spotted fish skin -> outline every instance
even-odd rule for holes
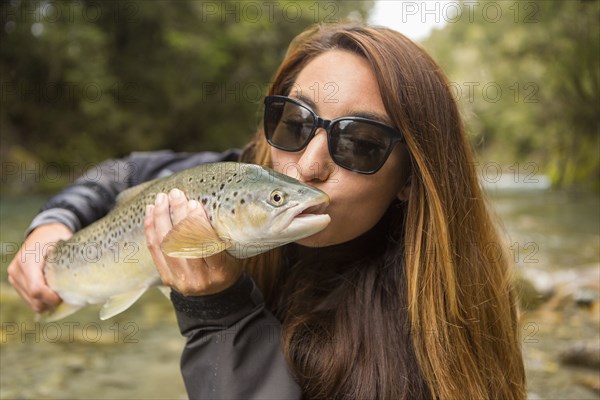
[[[273,248],[311,235],[325,228],[330,220],[327,214],[302,214],[306,209],[317,206],[326,206],[329,200],[324,192],[267,168],[251,164],[228,162],[202,165],[136,186],[119,195],[116,205],[107,216],[83,229],[66,241],[60,241],[47,256],[44,271],[48,286],[59,294],[64,301],[46,317],[47,321],[57,320],[71,314],[87,304],[104,304],[100,314],[100,319],[107,319],[127,309],[149,288],[160,285],[160,278],[146,245],[143,223],[146,205],[153,204],[158,193],[166,193],[175,188],[180,189],[189,200],[194,199],[202,204],[213,228],[208,234],[195,221],[187,219],[175,226],[163,243],[165,254],[184,258],[206,257],[224,249],[237,258],[250,257]]]

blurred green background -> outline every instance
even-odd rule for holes
[[[479,1],[477,7],[463,7],[468,12],[455,23],[448,23],[444,29],[434,31],[424,44],[441,65],[453,82],[451,86],[460,99],[473,144],[477,147],[483,160],[493,160],[504,165],[528,162],[536,162],[540,173],[548,174],[555,187],[599,190],[600,151],[600,2],[596,0],[566,1]]]
[[[373,1],[298,2],[294,1],[261,2],[165,1],[50,2],[51,8],[38,1],[2,2],[2,51],[0,61],[3,94],[0,127],[2,134],[3,192],[29,193],[33,190],[53,190],[64,185],[74,170],[80,172],[92,163],[137,151],[167,148],[182,151],[219,150],[245,145],[257,127],[262,97],[292,38],[314,22],[366,18]],[[52,179],[39,179],[36,184],[24,185],[19,173],[12,174],[13,161],[20,170],[51,164],[52,171],[38,175]]]
[[[59,190],[97,162],[136,151],[168,148],[180,151],[222,150],[245,145],[259,123],[261,99],[292,38],[315,22],[368,21],[373,14],[376,1],[83,1],[7,1],[0,4],[0,244],[0,398],[186,398],[177,366],[182,344],[169,303],[157,293],[146,294],[135,306],[115,319],[99,322],[94,306],[55,324],[39,324],[7,282],[6,268],[21,242],[24,230],[48,195]],[[398,18],[439,18],[447,23],[420,41],[447,74],[466,121],[469,137],[478,155],[478,173],[501,220],[518,273],[523,310],[521,331],[531,399],[583,399],[600,397],[600,241],[599,162],[600,1],[483,1],[405,2]]]
[[[2,2],[0,38],[1,108],[0,112],[2,193],[26,193],[56,190],[95,162],[140,150],[167,148],[184,151],[219,150],[244,144],[258,125],[261,98],[291,39],[312,23],[367,19],[374,6],[374,1],[278,1],[266,6],[259,2],[157,1],[148,2],[126,1],[89,2],[85,1],[11,1]],[[443,29],[436,30],[422,43],[448,74],[452,89],[461,104],[473,144],[478,149],[482,162],[493,161],[519,172],[525,162],[534,162],[538,174],[547,174],[555,186],[599,191],[599,145],[599,1],[585,1],[457,2],[436,12],[448,22]],[[36,181],[25,172],[37,168],[41,171]],[[413,2],[420,11],[436,8]]]

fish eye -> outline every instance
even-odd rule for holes
[[[285,197],[283,193],[278,190],[276,190],[271,193],[270,198],[270,203],[275,206],[279,206],[283,205],[285,201]]]

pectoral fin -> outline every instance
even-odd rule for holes
[[[59,305],[45,313],[41,314],[41,319],[45,322],[53,322],[64,318],[74,313],[84,306],[78,305],[74,305],[63,302],[59,304]]]
[[[104,305],[100,311],[100,319],[105,320],[110,318],[126,310],[127,309],[140,298],[147,289],[147,286],[142,288],[138,289],[128,292],[110,297]]]
[[[196,215],[190,215],[178,224],[168,233],[163,241],[161,246],[163,253],[171,257],[190,258],[204,258],[223,251],[231,247],[231,243],[223,240],[218,236],[211,226],[207,226],[205,220]]]

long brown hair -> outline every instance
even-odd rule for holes
[[[304,262],[286,256],[286,251],[252,259],[248,268],[283,323],[283,350],[308,398],[360,398],[525,399],[525,376],[518,336],[517,313],[509,260],[505,253],[494,251],[502,242],[487,207],[475,173],[472,153],[445,75],[425,51],[400,33],[384,28],[341,25],[319,25],[310,28],[292,42],[269,90],[269,94],[287,95],[302,68],[319,54],[334,49],[352,51],[369,62],[377,79],[385,108],[395,126],[403,132],[412,163],[409,199],[405,202],[392,204],[377,229],[373,242],[381,244],[380,251],[346,264],[342,269],[331,266],[340,261],[326,256],[328,249]],[[243,158],[265,165],[269,165],[269,148],[260,129]]]

